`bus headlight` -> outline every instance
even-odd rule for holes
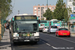
[[[13,33],[13,37],[19,37],[19,34],[17,33]]]
[[[39,32],[35,32],[37,33],[34,33],[34,36],[39,36]]]

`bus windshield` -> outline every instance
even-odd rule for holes
[[[37,21],[16,21],[15,24],[15,28],[17,32],[28,32],[37,31]]]

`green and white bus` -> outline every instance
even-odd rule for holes
[[[49,22],[51,26],[55,25],[56,26],[61,27],[62,23],[63,22],[56,19],[51,19],[53,20],[49,20],[51,21]]]
[[[31,42],[31,41],[35,43],[37,43],[39,40],[40,39],[39,34],[39,20],[37,20],[37,16],[35,15],[16,15],[11,19],[10,30],[11,34],[11,38],[13,43],[18,42]]]
[[[40,20],[39,29],[39,31],[43,31],[44,26],[45,27],[49,27],[49,21],[45,20]]]

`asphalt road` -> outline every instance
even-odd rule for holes
[[[12,50],[75,50],[75,37],[56,37],[54,33],[53,34],[49,34],[40,32],[40,40],[37,44],[29,43],[18,43],[15,45],[11,44],[11,46]]]

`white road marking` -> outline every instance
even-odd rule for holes
[[[74,47],[55,47],[51,45],[50,44],[43,41],[41,42],[43,42],[48,46],[53,48],[54,49],[74,49]],[[62,38],[58,38],[60,39],[65,40],[69,42],[75,43],[75,42],[68,40]],[[54,37],[56,36],[50,35],[48,35]],[[47,35],[49,34],[45,34],[43,35]],[[57,38],[59,37],[55,37]]]
[[[46,43],[46,45],[51,46],[49,43]]]
[[[50,44],[43,41],[41,42],[45,43],[47,46],[52,46]]]

